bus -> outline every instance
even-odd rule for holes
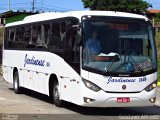
[[[6,24],[5,28],[4,37],[3,62],[3,78],[9,83],[13,84],[14,92],[17,94],[22,92],[22,88],[25,88],[50,96],[53,102],[57,106],[62,106],[65,101],[81,106],[92,107],[118,107],[153,106],[156,100],[157,72],[157,54],[155,45],[154,30],[150,21],[146,16],[129,13],[110,11],[72,11],[63,13],[57,12],[50,12],[33,15],[25,17],[22,21],[15,22]]]

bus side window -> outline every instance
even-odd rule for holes
[[[36,45],[38,33],[38,26],[36,25],[34,26],[32,26],[31,35],[32,33],[31,37],[32,35],[32,40]]]
[[[48,48],[49,40],[50,28],[49,24],[43,24],[39,26],[38,25],[37,36],[37,49],[44,49]]]
[[[47,48],[48,48],[50,36],[51,32],[50,28],[50,24],[44,24],[44,39],[45,37],[44,42],[44,47]]]
[[[60,32],[60,28],[59,23],[53,23],[51,26],[51,37],[49,42],[50,44],[50,49],[54,50],[55,49],[62,49],[61,46],[61,41]]]
[[[9,36],[9,30],[7,29],[5,29],[4,36],[4,48],[8,48],[8,44]]]
[[[15,32],[16,32],[15,28],[11,28],[10,30],[9,28],[9,35],[8,44],[8,48],[14,48],[14,43],[15,45],[14,41],[15,43]]]
[[[60,25],[60,32],[61,42],[63,42],[66,36],[66,23],[64,22],[63,21]]]
[[[16,31],[15,44],[15,48],[20,49],[22,49],[24,46],[23,41],[24,31],[24,27],[18,27],[17,29],[16,27]]]
[[[42,25],[38,25],[37,36],[37,43],[36,44],[37,48],[39,48],[43,46],[44,34],[43,36],[44,32],[44,26]]]
[[[45,44],[45,47],[48,48],[49,48],[49,43],[51,39],[51,24],[46,24],[45,27],[45,42],[44,40]]]
[[[24,41],[25,43],[25,48],[34,49],[35,48],[35,44],[32,40],[31,33],[31,26],[26,26],[25,29]]]

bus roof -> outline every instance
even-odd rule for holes
[[[73,11],[71,12],[49,12],[37,14],[28,16],[24,18],[24,20],[11,23],[7,24],[6,25],[5,27],[13,26],[18,25],[30,23],[43,21],[55,19],[66,17],[75,17],[79,19],[81,22],[81,17],[87,15],[103,16],[110,16],[121,17],[136,18],[148,20],[148,18],[142,15],[135,14],[122,12],[110,11]]]

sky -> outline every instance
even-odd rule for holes
[[[35,2],[35,11],[37,10],[42,11],[46,11],[44,12],[51,11],[69,11],[82,10],[86,10],[88,9],[84,9],[83,6],[82,0],[34,0]],[[33,0],[10,0],[10,5],[10,9],[15,11],[20,10],[25,10],[30,11],[32,10],[32,6]],[[0,3],[0,13],[2,13],[8,10],[8,2],[9,0],[1,0]],[[152,4],[154,10],[155,9],[160,9],[160,0],[144,0],[146,1],[151,4]]]

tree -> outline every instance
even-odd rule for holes
[[[82,0],[84,7],[85,8],[89,8],[91,10],[100,10],[115,11],[127,12],[136,13],[143,13],[147,11],[147,8],[152,7],[152,5],[148,3],[143,0]]]
[[[157,13],[155,18],[156,22],[160,22],[160,13]]]

